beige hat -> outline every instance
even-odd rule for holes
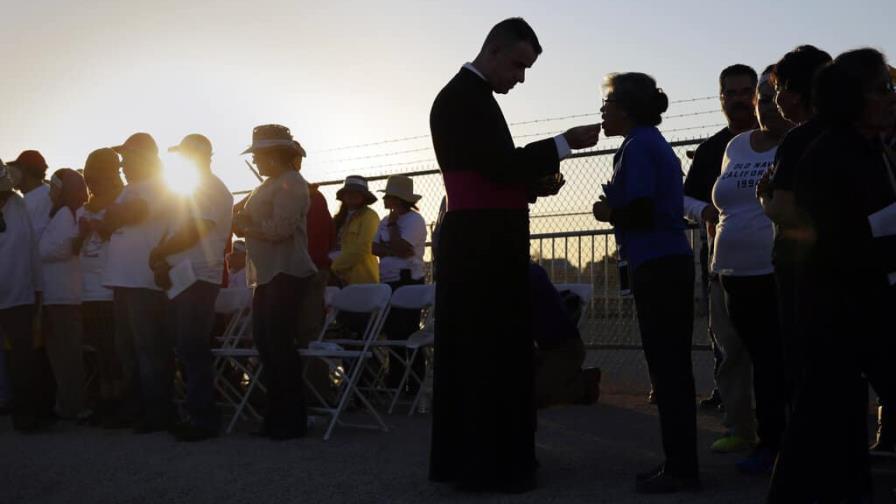
[[[353,175],[347,177],[342,188],[337,191],[336,198],[341,201],[344,193],[348,191],[358,192],[365,196],[364,205],[370,205],[377,201],[377,197],[369,191],[367,181],[363,176]]]
[[[413,193],[413,178],[402,175],[393,175],[388,178],[385,190],[380,190],[387,196],[393,196],[411,204],[417,203],[423,196]]]

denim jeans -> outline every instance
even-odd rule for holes
[[[116,303],[120,294],[124,300],[131,332],[136,364],[136,372],[144,414],[144,422],[152,427],[164,428],[169,426],[173,418],[174,410],[172,398],[174,361],[173,357],[174,339],[168,323],[168,300],[164,292],[145,288],[116,288]]]
[[[213,359],[210,348],[210,338],[215,316],[214,305],[221,286],[208,282],[198,281],[169,302],[169,319],[176,341],[176,352],[184,367],[186,386],[186,398],[185,407],[191,423],[195,426],[214,431],[220,428],[220,414],[215,404]]]

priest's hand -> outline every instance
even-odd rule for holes
[[[587,148],[595,146],[598,142],[601,129],[601,125],[599,124],[580,126],[569,129],[563,135],[570,148],[574,150]]]

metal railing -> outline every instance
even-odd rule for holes
[[[601,193],[601,184],[611,178],[613,168],[612,157],[616,152],[615,148],[574,153],[562,162],[561,169],[567,182],[558,196],[538,200],[530,209],[530,248],[533,259],[544,267],[554,283],[592,283],[595,295],[589,304],[583,336],[588,348],[633,350],[641,348],[633,299],[619,296],[615,256],[616,246],[612,229],[599,227],[592,215],[591,206]],[[414,191],[424,197],[418,204],[426,222],[434,223],[445,188],[439,170],[433,166],[414,170],[365,176],[372,191],[383,189],[389,176],[397,173],[414,178]],[[705,328],[705,313],[700,308],[703,294],[701,288],[695,288],[696,314],[694,338],[696,350],[709,349]],[[331,213],[337,212],[335,194],[344,182],[341,178],[316,183],[329,202]],[[698,145],[703,138],[669,142],[681,160],[684,174],[689,167],[688,148]],[[692,245],[700,243],[698,234],[693,228],[689,232]],[[234,195],[242,195],[249,191],[237,191]],[[426,258],[432,257],[427,251]]]

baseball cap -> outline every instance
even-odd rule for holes
[[[184,137],[178,145],[170,147],[167,151],[181,153],[187,155],[206,157],[211,157],[213,153],[212,150],[212,145],[209,139],[203,135],[194,133]]]
[[[158,147],[151,134],[139,132],[132,135],[121,145],[111,148],[120,154],[135,153],[152,156],[158,156]]]
[[[35,150],[25,150],[14,160],[7,164],[11,166],[16,166],[26,171],[41,173],[45,172],[48,167],[45,159],[39,151]]]

